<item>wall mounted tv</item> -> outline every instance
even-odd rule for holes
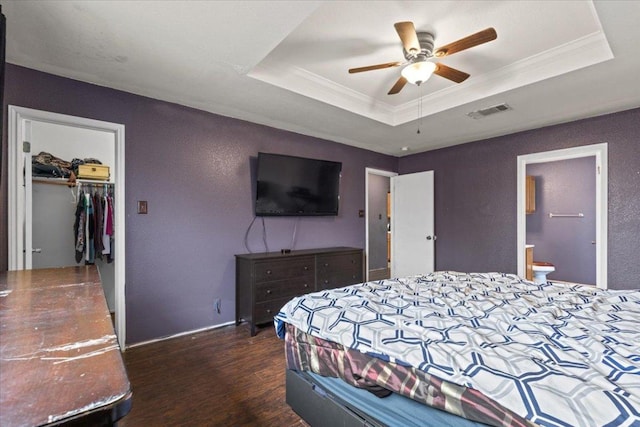
[[[257,169],[257,184],[255,210],[256,216],[334,216],[338,214],[339,194],[339,187],[342,164],[338,162],[259,152],[258,156]]]

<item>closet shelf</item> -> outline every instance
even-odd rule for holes
[[[100,181],[85,179],[78,179],[74,182],[70,182],[63,178],[50,178],[36,177],[32,177],[32,182],[42,183],[46,184],[57,185],[64,185],[69,187],[73,187],[77,186],[77,183],[87,184],[94,185],[113,185],[116,183],[104,181]]]

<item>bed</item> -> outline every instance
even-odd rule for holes
[[[640,290],[608,291],[579,285],[535,284],[512,274],[436,272],[426,275],[372,282],[309,294],[290,300],[274,318],[277,335],[284,339],[287,362],[287,401],[304,419],[313,418],[312,425],[333,425],[338,420],[343,425],[393,425],[375,412],[390,398],[417,401],[420,410],[413,417],[419,425],[453,425],[470,426],[477,422],[497,426],[640,426]],[[376,399],[369,403],[354,403],[350,401],[356,392]],[[328,423],[316,422],[331,413],[337,407],[349,415],[337,415]],[[442,410],[456,417],[441,422]],[[355,414],[359,420],[353,424],[343,421]]]

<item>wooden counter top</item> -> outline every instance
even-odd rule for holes
[[[130,386],[97,270],[94,266],[34,270],[0,272],[0,425],[4,427],[48,425],[81,417],[101,415],[112,422],[129,412],[131,396]]]

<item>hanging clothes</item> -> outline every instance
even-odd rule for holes
[[[83,194],[77,198],[78,200],[75,213],[74,231],[75,253],[75,259],[77,263],[81,262],[84,256],[85,238],[85,211],[84,207],[85,199]]]
[[[95,254],[93,241],[94,237],[95,227],[93,206],[91,194],[85,192],[85,215],[86,219],[85,224],[86,239],[85,250],[85,263],[92,264],[95,262]]]
[[[110,249],[107,255],[107,262],[109,263],[113,262],[114,258],[114,251],[115,247],[114,240],[115,235],[114,230],[114,209],[113,196],[110,192],[106,199],[107,213],[106,217],[105,226],[106,235],[109,236],[108,240]]]
[[[102,252],[103,255],[111,255],[111,250],[110,237],[109,230],[112,234],[112,218],[111,218],[108,200],[108,196],[105,194],[101,200],[104,215],[103,216],[102,241],[103,245]]]
[[[94,264],[96,259],[105,259],[109,263],[113,262],[114,258],[113,250],[114,246],[113,203],[113,196],[108,192],[101,193],[89,183],[89,192],[79,188],[80,193],[75,212],[74,230],[75,260],[79,263],[84,260],[85,264]]]
[[[102,197],[98,192],[94,192],[92,202],[94,209],[94,253],[96,258],[102,259],[103,242],[102,241],[103,217],[102,203],[101,202]]]

